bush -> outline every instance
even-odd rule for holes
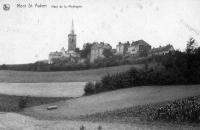
[[[119,73],[118,73],[111,75],[109,74],[103,77],[101,81],[96,83],[92,83],[90,82],[85,85],[85,89],[83,90],[85,91],[85,95],[88,95],[101,92],[106,91],[114,90],[122,88],[126,88],[142,84],[141,82],[143,81],[141,77],[142,77],[138,71],[134,69],[131,70],[127,72]],[[136,82],[140,80],[142,81],[138,82]],[[135,71],[135,73],[132,72]]]
[[[28,98],[29,97],[20,97],[19,100],[18,105],[19,109],[23,109],[27,106]]]
[[[95,90],[96,93],[105,91],[105,90],[102,85],[102,83],[98,82],[95,83],[95,88],[96,92]]]
[[[98,82],[94,83],[95,82],[88,82],[85,86],[84,91],[86,96],[87,95],[91,95],[92,94],[101,92],[106,91],[106,90],[107,89],[103,88],[102,83]]]
[[[200,106],[199,102],[198,102],[196,97],[192,97],[185,99],[181,100],[177,100],[171,103],[168,103],[166,106],[158,108],[155,112],[156,112],[155,116],[154,118],[158,120],[174,121],[183,122],[187,121],[192,122],[200,122]]]
[[[94,94],[96,90],[95,89],[95,84],[91,82],[87,82],[89,83],[86,83],[84,90],[86,96],[87,95]]]

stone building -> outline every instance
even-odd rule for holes
[[[50,52],[49,55],[49,63],[53,63],[53,61],[58,60],[62,60],[64,59],[70,61],[68,62],[73,62],[77,61],[77,60],[80,56],[76,51],[75,53],[76,45],[76,35],[74,29],[74,24],[72,20],[72,25],[70,33],[68,35],[68,50],[65,50],[65,49],[63,46],[60,51]]]
[[[149,56],[156,55],[164,55],[170,52],[173,52],[174,51],[174,47],[170,44],[167,45],[162,47],[163,46],[157,47],[159,48],[154,48],[150,51]]]
[[[125,43],[122,43],[120,41],[116,47],[116,54],[121,55],[125,55],[127,52],[130,45],[130,43],[129,42]]]
[[[103,51],[106,49],[110,49],[111,51],[112,48],[109,44],[101,42],[102,43],[96,43],[98,42],[94,43],[93,44],[91,48],[90,61],[92,64],[96,59],[100,58],[104,58]]]
[[[130,46],[129,45],[127,53],[131,55],[142,56],[147,56],[151,49],[151,45],[150,45],[146,42],[143,40],[137,40],[139,41],[132,42]]]

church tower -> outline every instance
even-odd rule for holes
[[[68,34],[68,51],[75,51],[76,47],[76,35],[74,31],[74,24],[72,19],[72,25],[70,34]]]

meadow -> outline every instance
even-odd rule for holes
[[[180,124],[189,123],[199,123],[200,121],[200,95],[196,96],[194,96],[175,100],[171,101],[164,101],[162,102],[143,105],[134,106],[127,108],[120,109],[112,111],[110,111],[83,116],[80,116],[80,119],[85,121],[100,122],[112,122],[129,123],[133,123],[137,122],[138,123],[146,121],[151,122],[156,121],[160,122],[175,123],[182,123]]]
[[[39,105],[51,103],[63,100],[67,100],[71,98],[65,97],[32,97],[20,96],[8,95],[0,94],[0,111],[3,112],[19,112],[23,110],[19,107],[20,103],[21,100],[26,98],[26,106],[24,107],[28,107],[37,106]]]
[[[109,67],[105,68],[89,70],[77,71],[72,71],[52,72],[48,72],[14,71],[0,71],[0,111],[5,112],[19,111],[19,101],[23,98],[28,96],[27,103],[27,107],[36,106],[40,105],[54,102],[68,99],[71,97],[79,97],[83,95],[84,91],[83,91],[85,83],[80,81],[96,81],[101,79],[101,76],[105,75],[109,73],[113,73],[125,71],[132,67],[133,65],[125,65],[123,66],[113,67]],[[135,67],[141,67],[139,66],[134,66]]]
[[[84,91],[83,91],[85,83],[86,82],[56,82],[52,83],[51,82],[47,83],[0,83],[0,94],[12,95],[21,96],[41,97],[79,97],[83,95]]]
[[[123,66],[110,67],[95,69],[86,70],[78,71],[68,71],[50,72],[41,72],[23,71],[13,71],[1,70],[0,73],[0,82],[17,83],[32,83],[51,82],[81,82],[98,81],[102,79],[100,78],[108,74],[113,74],[117,72],[123,72],[128,70],[132,67],[140,68],[143,66],[139,65],[121,65]]]
[[[161,104],[171,102],[175,100],[195,95],[199,95],[199,85],[191,85],[189,86],[151,86],[131,88],[123,89],[110,92],[101,93],[96,95],[82,97],[74,99],[63,98],[31,97],[27,97],[27,107],[22,111],[18,109],[10,109],[14,107],[18,108],[18,101],[24,97],[16,96],[0,95],[0,110],[5,112],[1,112],[0,121],[0,129],[76,129],[80,129],[83,125],[87,130],[91,130],[98,129],[99,125],[104,129],[116,130],[120,130],[124,129],[129,130],[142,129],[157,130],[164,129],[168,130],[175,129],[180,130],[185,129],[189,130],[191,129],[198,130],[200,125],[193,126],[187,125],[183,125],[171,123],[159,123],[155,122],[151,123],[141,122],[136,122],[137,118],[134,118],[134,116],[140,115],[139,111],[146,112],[150,106],[154,106],[156,104]],[[58,105],[58,110],[47,111],[46,107],[50,105]],[[71,118],[71,120],[65,120],[69,118],[73,114],[77,116],[76,118]],[[38,119],[33,118],[29,116],[37,117]],[[146,104],[153,104],[151,105],[144,105]],[[12,113],[13,111],[18,113]],[[69,112],[72,111],[71,115]],[[90,115],[93,113],[95,115]],[[109,110],[113,111],[108,112]],[[125,107],[128,105],[129,107]],[[79,116],[84,115],[86,116]]]
[[[179,85],[177,86],[147,86],[130,88],[118,90],[107,92],[97,94],[89,96],[85,96],[74,99],[69,99],[71,100],[57,102],[49,104],[42,105],[25,109],[24,113],[27,115],[35,117],[39,119],[51,119],[55,120],[60,119],[70,119],[75,118],[81,116],[87,115],[120,109],[129,108],[133,106],[152,104],[157,103],[175,100],[192,96],[196,96],[200,95],[200,89],[199,85]],[[59,108],[52,111],[50,111],[46,110],[46,108],[51,105],[55,105]]]
[[[145,116],[144,112],[148,114],[150,108],[157,108],[161,106],[183,98],[200,95],[200,89],[199,85],[190,85],[152,86],[146,86],[122,89],[88,96],[82,96],[85,82],[98,81],[104,76],[108,74],[113,74],[117,72],[123,72],[128,70],[132,67],[140,68],[144,66],[127,65],[123,65],[125,66],[110,67],[90,70],[76,71],[48,72],[38,72],[16,71],[0,71],[0,94],[0,111],[12,116],[8,120],[15,118],[16,114],[10,114],[10,112],[16,112],[20,114],[26,115],[43,121],[48,120],[51,122],[61,123],[64,129],[67,119],[74,120],[73,123],[78,123],[78,128],[83,124],[91,123],[94,121],[107,123],[114,121],[117,125],[121,125],[125,122],[130,124],[137,123],[138,118],[136,117],[141,116],[143,120]],[[26,100],[26,105],[24,109],[19,108],[20,101],[25,98]],[[50,111],[46,108],[51,105],[55,105],[59,108]],[[79,93],[77,98],[69,98],[69,94],[72,94],[73,90],[75,94]],[[78,88],[76,83],[80,83]],[[174,124],[173,126],[168,129],[174,128]],[[143,123],[140,127],[144,127]],[[82,121],[88,121],[83,123]]]

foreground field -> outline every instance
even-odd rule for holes
[[[100,122],[96,123],[91,122],[75,121],[64,120],[60,121],[45,120],[38,120],[27,116],[23,116],[15,113],[0,113],[0,129],[3,130],[80,130],[80,126],[84,126],[86,130],[98,130],[98,127],[101,126],[102,130],[162,130],[160,129],[169,130],[197,130],[200,128],[198,127],[185,126],[177,125],[169,125],[171,124],[165,125],[161,125],[163,124],[158,125],[150,124],[146,125],[142,124],[130,124],[110,123],[104,123]]]
[[[200,121],[200,95],[198,96],[193,96],[185,98],[183,98],[171,101],[166,101],[157,103],[142,105],[134,106],[122,109],[120,109],[112,111],[103,112],[79,117],[80,120],[96,122],[119,122],[134,123],[149,122],[147,123],[157,122],[174,123],[178,124],[179,123],[184,124],[197,125]]]
[[[78,98],[65,101],[62,101],[51,104],[38,106],[26,109],[24,113],[28,115],[36,117],[40,119],[69,119],[81,116],[82,115],[88,115],[107,111],[111,111],[113,110],[126,108],[134,106],[141,105],[156,103],[173,100],[186,97],[200,95],[200,85],[191,85],[189,86],[156,86],[152,87],[148,86],[144,87],[138,87],[125,89],[109,92],[99,94],[95,95]],[[48,111],[46,108],[50,105],[57,105],[58,109],[52,111]]]
[[[11,82],[17,83],[27,83],[54,82],[80,82],[97,81],[101,79],[101,77],[109,73],[110,74],[112,74],[118,72],[122,72],[127,70],[132,67],[142,68],[141,67],[141,65],[122,65],[124,66],[108,67],[104,68],[87,70],[77,71],[71,71],[53,72],[37,72],[19,71],[0,71],[0,82],[6,82],[13,83]]]
[[[38,129],[45,130],[61,130],[65,129],[70,130],[79,130],[82,125],[88,130],[97,130],[100,125],[102,130],[106,129],[113,130],[158,130],[162,129],[169,130],[196,130],[200,129],[200,125],[185,125],[157,122],[150,123],[146,122],[142,122],[132,121],[131,123],[124,121],[126,122],[115,121],[117,115],[110,113],[106,114],[106,119],[102,116],[102,120],[95,120],[98,114],[94,118],[91,116],[86,116],[97,113],[103,113],[107,111],[126,110],[123,108],[131,108],[135,106],[141,105],[158,103],[163,102],[170,101],[191,96],[200,95],[200,85],[192,85],[188,86],[156,86],[152,87],[148,86],[123,89],[115,91],[103,93],[95,95],[71,99],[66,98],[62,98],[34,97],[29,97],[27,107],[24,111],[19,111],[20,114],[14,113],[10,113],[0,112],[0,129],[6,129],[19,130],[23,129],[32,130]],[[20,97],[19,96],[5,95],[0,95],[1,108],[7,106],[9,109],[13,107],[13,105],[17,106],[17,102]],[[53,110],[49,111],[45,108],[50,105],[57,105],[58,109]],[[136,111],[130,111],[130,114],[132,114]],[[87,118],[79,118],[84,116]],[[111,115],[111,118],[108,116]]]

